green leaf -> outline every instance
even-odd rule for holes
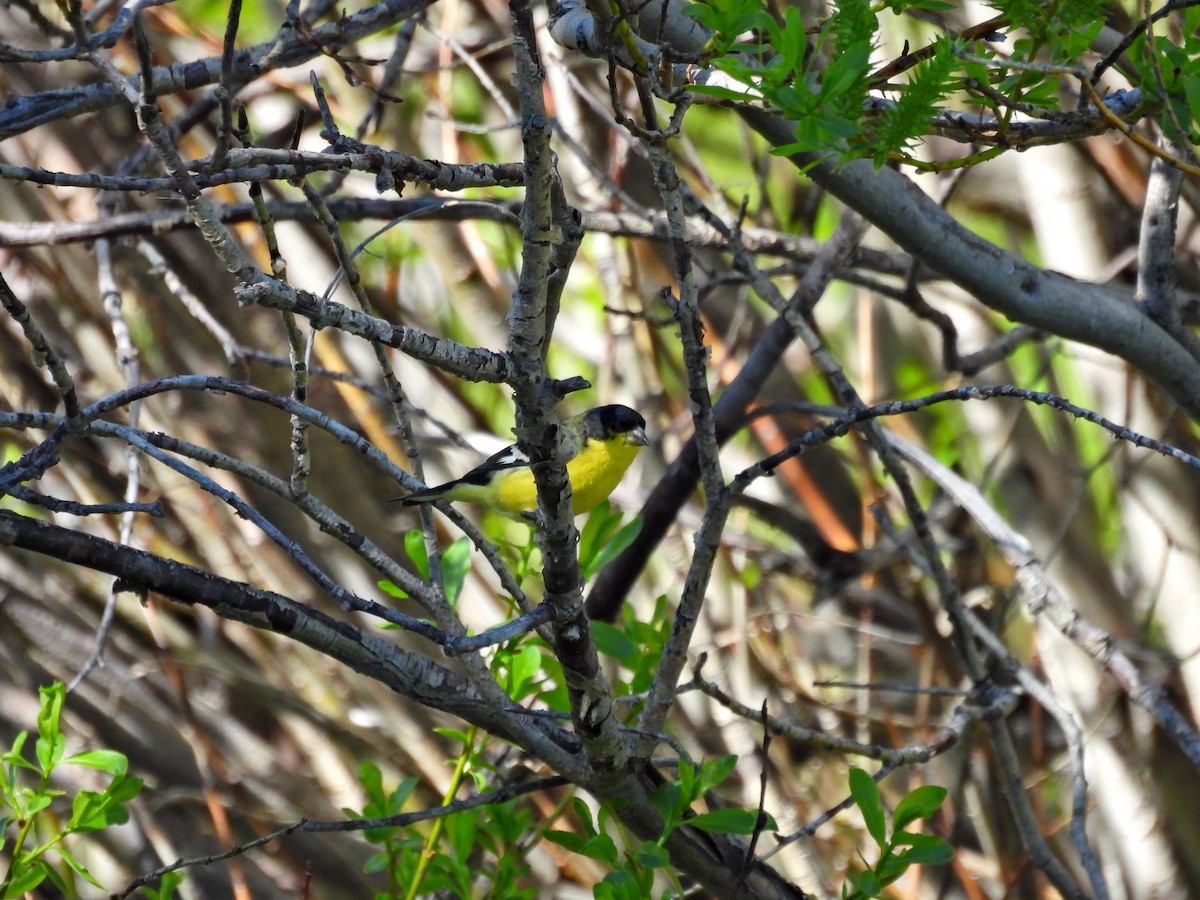
[[[429,567],[423,532],[419,529],[412,529],[404,535],[404,545],[407,554],[423,580],[429,581]]]
[[[834,140],[847,140],[857,136],[861,130],[857,122],[850,119],[818,114],[815,118],[815,123],[825,137],[825,145],[828,146]]]
[[[578,554],[582,573],[588,581],[609,562],[634,542],[641,529],[641,520],[637,518],[621,528],[622,513],[612,511],[607,500],[597,506],[589,515],[581,532]]]
[[[703,26],[712,30],[716,30],[716,26],[719,22],[719,18],[716,10],[704,3],[691,3],[682,10],[683,15],[693,19]]]
[[[12,877],[5,892],[2,896],[6,898],[18,898],[31,891],[42,883],[50,874],[49,866],[43,861],[38,859],[26,865],[14,862],[10,873]]]
[[[753,590],[761,583],[762,577],[762,569],[754,559],[747,559],[735,573],[742,585],[749,590]]]
[[[924,847],[942,843],[942,839],[934,835],[902,831],[894,831],[892,839],[892,846],[899,846]]]
[[[1188,111],[1190,115],[1192,125],[1200,121],[1200,78],[1194,77],[1182,79],[1182,88]]]
[[[60,732],[47,736],[39,737],[35,744],[35,755],[43,773],[49,774],[61,760],[65,747],[65,738]]]
[[[615,659],[625,661],[630,660],[637,655],[637,646],[624,632],[609,623],[598,621],[590,622],[593,639],[599,652]]]
[[[767,22],[773,21],[764,11],[757,9],[749,11],[732,22],[726,33],[740,33],[755,30],[765,30]]]
[[[56,796],[62,796],[63,792],[60,791],[37,793],[30,791],[26,791],[21,794],[29,799],[23,806],[24,816],[29,817],[35,815],[50,806]]]
[[[359,770],[359,780],[367,794],[368,800],[361,813],[351,810],[344,810],[350,818],[376,818],[398,814],[418,784],[418,778],[413,776],[403,779],[390,794],[385,789],[379,768],[373,763],[364,763]],[[395,829],[385,828],[366,831],[368,840],[377,841],[387,837]]]
[[[856,767],[852,767],[849,776],[850,793],[862,814],[869,833],[879,847],[883,848],[887,847],[885,817],[880,794],[876,784],[866,772]]]
[[[783,28],[772,27],[772,43],[779,54],[781,65],[788,70],[796,71],[802,68],[807,50],[807,35],[801,11],[793,6],[788,6],[785,12]]]
[[[360,765],[358,774],[359,780],[369,801],[380,804],[385,802],[381,771],[377,765],[372,762],[365,762]]]
[[[456,604],[461,594],[468,573],[471,567],[470,557],[472,548],[469,538],[463,537],[455,541],[443,554],[442,565],[443,582],[445,594],[448,601],[452,606]]]
[[[62,761],[67,764],[81,765],[114,775],[125,775],[128,770],[128,758],[121,752],[109,750],[95,750],[73,755]]]
[[[538,648],[530,644],[526,644],[516,653],[510,654],[508,661],[509,665],[506,688],[509,694],[516,699],[521,699],[529,693],[532,684],[540,671],[542,655]]]
[[[38,732],[43,739],[49,741],[60,734],[60,721],[62,709],[65,701],[65,688],[62,682],[54,682],[52,685],[39,687],[40,705],[38,717]]]
[[[682,813],[682,809],[700,796],[701,791],[697,789],[699,767],[685,760],[681,760],[678,767],[678,776],[679,798],[676,802],[677,807]]]
[[[907,89],[902,92],[896,103],[886,108],[876,126],[872,139],[874,145],[872,151],[877,167],[885,163],[890,153],[903,151],[915,140],[928,132],[928,118],[936,112],[937,105],[960,79],[957,51],[952,41],[943,38],[936,43],[932,58],[916,67],[912,73]]]
[[[68,897],[77,892],[76,887],[67,881],[66,875],[57,868],[53,866],[47,866],[47,876],[49,881],[57,888],[58,892],[57,896]]]
[[[571,807],[576,817],[589,837],[599,834],[596,825],[593,821],[591,808],[579,797],[573,797],[571,800]]]
[[[39,688],[40,704],[37,721],[39,736],[35,744],[35,755],[43,775],[48,775],[60,761],[65,748],[65,739],[60,730],[61,713],[65,700],[65,688],[62,682],[56,682]]]
[[[993,70],[979,61],[964,59],[960,61],[966,76],[973,79],[983,85],[989,85],[992,80]]]
[[[938,837],[930,835],[906,835],[911,838],[915,837],[926,838],[920,844],[902,852],[893,858],[902,861],[907,865],[941,865],[949,863],[953,858],[955,852],[953,847]],[[897,843],[902,843],[898,838]]]
[[[738,762],[738,757],[734,754],[729,754],[704,763],[701,767],[699,784],[697,794],[702,795],[723,783],[730,777],[735,770]]]
[[[1047,78],[1020,94],[1019,100],[1049,109],[1058,109],[1059,103],[1060,82],[1055,78]]]
[[[95,791],[81,791],[74,797],[72,815],[67,825],[67,831],[89,831],[104,827],[106,804],[102,795]]]
[[[643,524],[643,518],[636,517],[625,525],[602,547],[593,564],[595,572],[602,569],[611,561],[633,544],[640,534]]]
[[[411,776],[402,779],[388,797],[389,806],[397,813],[404,805],[420,783],[420,779],[416,776]]]
[[[826,71],[821,87],[820,96],[824,99],[832,98],[847,92],[864,78],[869,68],[869,47],[858,46],[850,49],[846,54],[832,61]]]
[[[908,9],[921,9],[938,12],[957,8],[957,4],[943,0],[886,0],[886,6],[898,15]]]
[[[805,153],[816,149],[817,144],[807,141],[799,141],[794,143],[782,145],[770,148],[770,153],[776,156],[787,157],[801,153]]]
[[[648,797],[649,801],[662,816],[664,823],[664,834],[669,833],[678,824],[683,804],[683,793],[680,783],[671,781],[661,785]]]
[[[546,839],[575,853],[612,865],[616,864],[618,856],[615,844],[608,835],[600,834],[587,837],[569,832],[557,830],[543,832]]]
[[[593,887],[593,896],[598,900],[644,900],[642,890],[633,875],[627,871],[621,869],[607,873],[602,881]]]
[[[896,832],[904,831],[906,826],[917,819],[926,819],[933,815],[940,807],[946,798],[947,794],[946,788],[934,785],[926,785],[915,789],[902,799],[895,810],[893,827]]]
[[[561,664],[550,649],[535,643],[534,645],[541,655],[541,669],[544,674],[544,678],[539,684],[539,698],[549,710],[560,713],[570,712],[570,701]]]
[[[98,888],[103,889],[103,885],[93,876],[81,862],[76,859],[61,842],[54,848],[58,856],[74,871],[90,883]]]
[[[722,809],[690,817],[685,820],[686,825],[708,832],[714,833],[748,835],[760,830],[758,826],[760,815],[758,810],[732,809]],[[777,831],[777,824],[772,817],[764,813],[761,830]]]
[[[789,119],[800,120],[804,117],[815,114],[818,106],[818,98],[802,80],[793,84],[786,84],[771,92],[770,100],[781,108]]]
[[[665,848],[654,842],[645,841],[633,856],[638,864],[650,869],[666,869],[670,864],[670,857]]]
[[[618,853],[615,843],[608,834],[599,834],[590,839],[585,846],[585,854],[611,866],[616,866],[618,859]]]
[[[543,832],[543,837],[549,842],[562,847],[572,852],[582,854],[584,848],[592,838],[561,830],[548,830]]]
[[[854,881],[856,891],[866,897],[872,898],[878,896],[886,886],[886,882],[882,879],[873,871],[868,870],[860,873]]]
[[[879,25],[877,17],[872,9],[870,0],[840,0],[834,13],[830,18],[829,23],[834,36],[833,47],[836,56],[840,56],[851,50],[865,45],[868,52]]]
[[[391,597],[399,599],[407,599],[409,596],[408,592],[394,583],[388,580],[382,580],[377,583],[378,588],[384,593]]]
[[[478,843],[483,850],[491,850],[486,833],[480,826],[480,810],[474,809],[461,812],[443,819],[444,825],[443,834],[449,841],[456,857],[463,859],[467,858]]]
[[[749,102],[755,99],[757,95],[749,91],[743,92],[720,86],[710,85],[689,84],[686,89],[694,93],[719,99],[743,103]]]
[[[21,731],[15,738],[13,742],[12,749],[0,756],[0,763],[14,766],[34,771],[38,771],[37,767],[27,761],[22,754],[23,748],[29,736],[29,731]]]
[[[110,798],[113,802],[123,804],[133,799],[139,795],[144,785],[143,780],[137,777],[117,776],[105,791],[105,795]]]
[[[921,848],[907,851],[894,858],[902,861],[909,865],[923,865],[928,866],[949,864],[955,856],[954,847],[942,841],[938,847]]]
[[[137,796],[143,785],[142,779],[125,776],[116,776],[105,792],[82,791],[74,797],[72,815],[67,825],[67,831],[89,831],[101,829],[114,824],[122,824],[128,820],[129,816],[123,804]]]
[[[149,886],[143,886],[141,889],[150,900],[173,900],[177,888],[182,884],[183,876],[181,872],[169,872],[162,875],[158,880],[159,886],[157,890]]]
[[[594,568],[594,561],[604,544],[619,526],[622,516],[612,511],[609,503],[606,499],[596,506],[587,517],[583,528],[580,533],[578,556],[586,581],[588,571]]]

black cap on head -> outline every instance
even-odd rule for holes
[[[591,409],[586,415],[588,435],[607,440],[614,435],[631,432],[637,429],[644,429],[646,425],[644,418],[634,410],[624,405],[609,405]]]

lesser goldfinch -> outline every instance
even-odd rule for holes
[[[561,452],[572,487],[573,511],[576,516],[588,512],[611,494],[642,447],[648,444],[644,417],[624,405],[608,405],[565,419],[561,425]],[[498,452],[461,478],[399,498],[402,505],[409,506],[445,499],[481,503],[512,518],[523,519],[522,514],[536,510],[536,487],[528,458],[515,444]]]

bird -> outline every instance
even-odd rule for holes
[[[562,420],[560,449],[572,487],[573,514],[577,516],[590,511],[610,495],[642,448],[648,444],[645,419],[636,411],[624,405],[605,405]],[[536,487],[528,456],[514,443],[495,454],[462,477],[438,486],[416,491],[398,499],[403,506],[412,506],[444,499],[480,503],[513,519],[524,520],[537,506]]]

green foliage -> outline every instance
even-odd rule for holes
[[[0,756],[4,776],[0,780],[0,849],[6,850],[11,862],[0,884],[0,900],[22,896],[49,879],[64,896],[77,896],[72,872],[100,888],[99,883],[64,843],[71,834],[100,830],[129,820],[125,805],[140,793],[142,781],[127,774],[128,759],[117,751],[95,750],[64,757],[66,740],[61,730],[61,716],[67,694],[61,681],[48,686],[40,688],[40,708],[37,720],[38,736],[34,746],[34,763],[22,754],[30,733],[23,731],[17,735],[9,751]],[[59,765],[81,765],[112,776],[103,791],[82,790],[67,803],[66,792],[50,787],[51,777]],[[52,865],[51,854],[63,865]]]
[[[1141,37],[1133,45],[1128,55],[1139,75],[1148,107],[1166,106],[1165,114],[1161,119],[1162,125],[1172,140],[1182,143],[1194,143],[1200,140],[1196,125],[1200,120],[1200,47],[1186,45],[1180,46],[1152,33]],[[1197,25],[1192,25],[1185,33],[1194,37],[1197,33]],[[1200,20],[1194,9],[1189,11],[1193,22]]]
[[[608,501],[604,500],[591,511],[581,532],[578,553],[581,570],[585,581],[589,581],[606,565],[635,541],[642,528],[642,519],[636,518],[622,527],[623,514],[612,510]]]
[[[425,544],[423,531],[419,529],[413,529],[405,534],[404,539],[405,551],[416,568],[422,579],[429,581],[429,565],[427,552]]]
[[[733,49],[740,34],[754,30],[770,29],[775,22],[765,10],[759,0],[711,0],[707,2],[691,4],[683,12],[714,33],[709,49],[717,55],[723,55]],[[803,36],[803,27],[799,32]]]
[[[863,769],[851,768],[849,779],[851,796],[861,812],[869,834],[881,851],[880,857],[874,866],[861,873],[847,875],[850,886],[843,886],[842,900],[867,900],[881,896],[883,889],[903,875],[908,868],[915,865],[944,865],[953,859],[953,848],[936,836],[910,832],[907,827],[918,820],[931,818],[944,802],[947,792],[945,788],[929,785],[916,788],[902,799],[894,811],[891,836],[888,835],[882,798],[874,780]]]
[[[544,681],[541,676],[544,656],[541,649],[530,642],[520,646],[510,643],[497,648],[491,667],[499,682],[514,701],[520,701],[539,692]]]
[[[443,589],[446,599],[452,606],[457,604],[471,566],[471,544],[468,538],[461,537],[442,553],[441,565]],[[414,528],[404,535],[405,551],[420,577],[427,582],[430,578],[430,570],[423,532]],[[407,591],[390,581],[379,582],[379,588],[390,596],[403,599],[408,597]]]
[[[478,896],[482,884],[487,883],[486,896],[503,900],[532,900],[537,891],[519,884],[529,868],[518,848],[528,844],[533,812],[516,800],[479,808],[467,809],[427,822],[405,826],[369,828],[363,836],[380,850],[367,863],[366,872],[386,875],[389,889],[375,893],[376,900],[423,896],[442,890],[458,897]],[[344,810],[350,818],[371,819],[400,815],[420,781],[414,777],[406,778],[390,791],[385,788],[379,768],[371,762],[360,766],[359,779],[369,799],[362,811]],[[463,739],[463,753],[456,763],[453,793],[461,775],[485,766],[480,755],[487,740],[476,742],[474,733],[457,733],[447,730],[441,732]]]
[[[901,149],[906,149],[928,131],[927,118],[930,112],[950,91],[959,80],[957,49],[949,39],[942,39],[936,42],[934,54],[928,61],[917,66],[906,90],[902,92],[896,103],[883,111],[875,128],[876,148],[872,156],[877,168],[888,162],[889,155]]]
[[[624,833],[619,821],[608,808],[602,807],[594,821],[590,809],[580,798],[573,798],[570,806],[584,834],[580,835],[566,831],[546,829],[543,833],[545,839],[571,851],[595,860],[611,869],[600,882],[593,886],[593,896],[598,900],[636,900],[652,896],[656,857],[661,855],[646,850],[646,845],[622,858],[614,841],[607,832],[611,829]],[[627,834],[626,846],[631,846]]]
[[[1038,50],[1046,47],[1058,60],[1073,60],[1088,49],[1103,25],[1103,12],[1093,0],[1059,0],[1047,3],[1040,0],[993,0],[992,5],[998,12],[1006,16],[1015,28],[1028,33],[1013,43],[1014,57],[1029,61]]]
[[[612,686],[615,696],[641,695],[649,688],[671,628],[672,619],[668,611],[666,596],[661,596],[656,599],[655,609],[644,621],[631,613],[625,615],[620,627],[608,623],[596,621],[591,623],[593,638],[599,651],[621,663],[621,668],[612,674]]]
[[[528,693],[536,693],[538,702],[554,713],[565,714],[570,711],[570,702],[563,670],[552,649],[539,637],[532,640],[528,644],[538,656],[538,670],[536,678],[535,689]]]
[[[243,4],[239,18],[238,39],[238,46],[266,40],[276,32],[278,25],[272,14],[275,8],[268,4],[252,4]],[[181,4],[180,14],[185,16],[209,34],[221,35],[225,30],[229,13],[229,3],[224,0],[192,0],[186,4]]]
[[[722,809],[696,815],[689,813],[693,804],[730,777],[736,766],[737,756],[730,755],[698,765],[681,760],[678,779],[661,784],[649,798],[663,819],[663,831],[658,839],[639,843],[625,833],[626,854],[622,857],[608,831],[609,827],[621,831],[619,820],[604,806],[594,821],[588,805],[574,797],[570,805],[583,833],[547,829],[542,835],[549,841],[581,855],[594,859],[612,869],[592,890],[597,900],[633,900],[651,896],[655,873],[661,873],[672,882],[676,897],[682,895],[682,889],[671,869],[666,843],[673,831],[686,825],[714,833],[751,834],[757,829],[776,828],[773,818],[756,810]]]
[[[1083,64],[1105,24],[1102,6],[1089,0],[992,0],[990,5],[1009,20],[1004,30],[1015,36],[1000,57],[988,42],[956,43],[949,34],[935,41],[922,64],[885,79],[875,76],[872,58],[882,14],[951,9],[956,5],[938,0],[886,0],[880,5],[861,0],[840,0],[825,20],[808,28],[793,6],[777,16],[760,0],[707,0],[689,6],[687,13],[715,32],[708,46],[710,65],[743,87],[710,84],[691,86],[694,92],[737,103],[760,101],[795,124],[795,142],[774,149],[775,154],[815,153],[842,161],[867,156],[878,166],[893,160],[917,162],[910,154],[915,144],[931,133],[932,119],[946,108],[948,98],[958,93],[964,109],[989,111],[1004,132],[1016,107],[1023,105],[1049,114],[1059,110],[1064,87],[1079,97]],[[1119,64],[1144,95],[1144,110],[1164,109],[1163,126],[1179,141],[1193,140],[1200,117],[1200,39],[1194,26],[1169,32],[1185,35],[1178,44],[1151,30],[1139,37]],[[1200,21],[1193,9],[1179,12],[1186,21]],[[998,103],[986,90],[1002,93],[1008,102]],[[1002,142],[985,152],[995,156],[1005,147]]]
[[[594,859],[614,868],[618,865],[619,857],[616,845],[612,838],[603,831],[603,825],[608,815],[607,811],[602,809],[600,813],[599,826],[593,821],[590,809],[579,797],[571,798],[570,805],[584,833],[580,835],[573,832],[548,829],[543,832],[544,838],[575,853]]]
[[[463,537],[456,540],[442,555],[442,568],[443,588],[447,600],[452,606],[456,605],[459,599],[471,566],[470,557],[472,548],[469,538]]]
[[[899,15],[909,9],[917,9],[934,12],[946,11],[956,8],[958,4],[941,0],[884,0],[884,7]]]
[[[158,880],[158,887],[143,886],[141,890],[149,900],[173,900],[179,887],[183,881],[182,873],[175,871],[163,874]]]
[[[659,842],[660,846],[675,828],[685,825],[710,832],[747,835],[752,833],[758,828],[775,830],[777,826],[772,817],[756,810],[724,809],[696,815],[686,815],[691,806],[730,777],[736,767],[737,759],[736,755],[727,755],[697,766],[681,759],[678,780],[662,784],[649,799],[664,819],[664,833]]]

